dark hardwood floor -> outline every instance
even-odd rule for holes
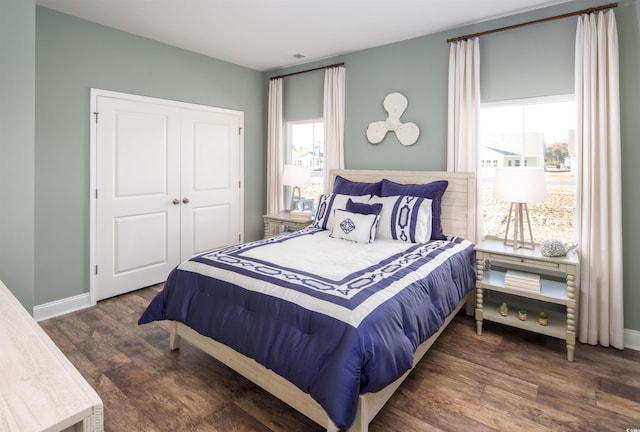
[[[640,351],[621,350],[577,344],[574,364],[567,361],[564,342],[485,321],[483,336],[476,336],[474,319],[460,313],[370,425],[371,432],[444,431],[620,431],[640,429]],[[104,402],[105,431],[319,431],[323,429],[217,361],[183,341],[181,348],[173,353],[168,348],[168,325],[164,322],[138,326],[136,321],[160,285],[99,302],[97,306],[41,322],[42,326],[99,394]]]

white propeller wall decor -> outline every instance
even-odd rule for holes
[[[383,101],[383,105],[388,114],[388,118],[384,121],[377,121],[370,123],[366,131],[368,141],[373,144],[378,144],[383,140],[387,132],[393,131],[402,145],[406,146],[413,145],[418,139],[420,132],[419,128],[414,122],[401,123],[400,118],[408,106],[408,102],[406,97],[400,93],[389,93]]]

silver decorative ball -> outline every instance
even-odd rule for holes
[[[551,240],[543,240],[540,244],[540,250],[543,256],[554,257],[565,256],[568,252],[577,247],[577,244],[571,245],[559,240],[549,239]]]

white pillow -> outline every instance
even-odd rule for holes
[[[329,237],[348,240],[360,243],[370,243],[374,241],[376,233],[376,226],[380,215],[371,214],[367,215],[358,213],[354,213],[340,209],[334,209],[334,220],[333,227]]]
[[[376,237],[382,239],[392,239],[415,243],[422,243],[427,242],[431,239],[432,221],[432,200],[425,198],[410,196],[401,196],[381,197],[373,196],[369,201],[370,204],[377,203],[382,203],[383,207],[377,227]]]
[[[331,230],[333,225],[334,209],[345,209],[348,199],[350,198],[355,202],[366,203],[372,195],[350,196],[351,195],[336,194],[330,193],[332,194],[322,194],[319,199],[318,204],[317,211],[312,224],[313,227],[325,230]]]

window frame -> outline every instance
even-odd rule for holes
[[[482,183],[489,181],[488,179],[493,178],[496,168],[500,167],[497,160],[490,160],[490,158],[483,158],[482,129],[482,110],[486,108],[491,108],[515,106],[529,106],[543,104],[571,102],[576,102],[575,93],[565,94],[538,96],[481,102],[480,107],[478,141],[478,174],[477,176],[479,184],[478,190],[483,191]],[[522,139],[522,149],[520,152],[520,158],[512,164],[510,160],[502,166],[528,166],[525,151],[525,141]],[[579,175],[577,170],[581,167],[576,166],[574,185],[575,187],[575,205],[578,205],[579,185],[578,181]],[[520,132],[523,136],[527,134],[526,109],[522,113],[522,120]],[[546,146],[553,143],[546,143],[543,139],[543,152],[540,167],[546,171],[545,154]],[[577,229],[577,210],[576,208],[573,223],[573,241],[575,242],[578,234]],[[481,232],[485,232],[485,217],[486,211],[483,210],[483,214],[479,225]],[[484,233],[483,237],[489,239],[503,239],[497,235]],[[536,239],[535,226],[534,228],[534,242],[539,243],[542,239]],[[482,195],[477,198],[482,202],[483,198]],[[545,176],[547,179],[546,185],[550,184],[549,179]],[[578,149],[576,147],[575,152],[577,156]],[[577,124],[573,125],[577,128]]]
[[[285,139],[283,140],[282,159],[282,165],[294,163],[293,158],[293,127],[297,125],[304,125],[308,124],[313,125],[320,124],[321,129],[322,131],[321,150],[323,154],[322,159],[322,165],[323,177],[326,175],[324,157],[324,117],[317,117],[310,119],[284,120]],[[292,187],[283,185],[282,195],[283,197],[283,208],[287,209],[291,201]],[[312,211],[315,211],[315,206],[318,196],[314,196],[313,199]],[[314,142],[315,140],[316,132],[314,131]],[[312,173],[315,167],[311,166]]]

